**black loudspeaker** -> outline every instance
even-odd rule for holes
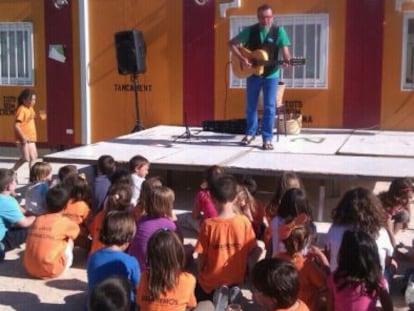
[[[146,65],[145,61],[146,51],[145,42],[141,31],[134,29],[131,30],[123,31],[115,33],[114,37],[115,41],[116,50],[116,54],[118,69],[119,74],[125,75],[130,74],[144,73],[146,70]]]

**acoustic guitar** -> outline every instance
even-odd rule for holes
[[[281,60],[277,60],[269,61],[269,57],[267,52],[265,50],[259,49],[251,51],[243,47],[238,47],[241,55],[249,59],[252,65],[251,67],[246,66],[239,58],[235,53],[232,53],[231,58],[231,64],[234,75],[240,78],[246,78],[252,75],[259,75],[263,74],[266,65],[273,65],[275,64],[279,66],[286,63],[292,66],[305,65],[305,58],[292,58],[288,61]]]

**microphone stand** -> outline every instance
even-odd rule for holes
[[[131,76],[131,80],[133,83],[134,91],[135,105],[136,119],[136,123],[132,130],[131,129],[131,133],[137,132],[145,129],[141,123],[140,120],[139,108],[138,97],[138,92],[137,77],[137,73],[133,73]]]
[[[189,128],[187,118],[187,114],[188,113],[184,112],[184,121],[185,129],[184,133],[183,133],[175,138],[173,142],[177,141],[179,139],[189,139],[193,138],[197,139],[200,137],[196,137],[198,136],[192,134]]]

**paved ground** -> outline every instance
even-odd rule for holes
[[[87,257],[85,251],[76,248],[74,266],[66,273],[55,280],[39,280],[28,277],[21,265],[21,257],[24,251],[24,247],[8,253],[4,262],[0,264],[0,310],[38,311],[36,310],[71,310],[83,308],[85,303],[85,291],[87,286],[85,266]],[[167,178],[176,193],[176,208],[183,211],[190,211],[194,195],[198,188],[201,177],[199,173],[181,173],[177,172]],[[399,259],[400,266],[391,288],[395,310],[407,310],[401,292],[400,294],[402,274],[414,261],[411,247],[414,236],[414,225],[410,225],[410,229],[405,231],[398,235],[398,240],[404,243],[407,247],[401,250],[408,256]],[[353,181],[341,182],[327,190],[328,194],[326,204],[327,208],[324,214],[324,221],[329,221],[330,210],[336,203],[339,198],[337,194],[352,186],[361,185],[372,188],[376,193],[388,187],[388,183],[364,182]],[[0,167],[11,167],[16,158],[15,150],[11,148],[0,148]],[[275,184],[275,179],[257,177],[263,200],[268,199]],[[312,204],[317,205],[319,187],[318,180],[306,179],[305,185]],[[257,306],[248,301],[252,297],[246,288],[243,293],[246,298],[244,302],[244,310],[260,310]],[[22,190],[28,179],[28,169],[24,166],[19,172],[19,185]],[[195,233],[184,229],[185,243],[193,244],[195,240]],[[53,164],[53,173],[57,173],[58,168],[63,164]],[[162,175],[165,173],[151,171],[150,175]],[[42,154],[49,152],[45,149]]]

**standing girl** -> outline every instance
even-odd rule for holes
[[[18,105],[15,116],[14,131],[15,129],[16,142],[20,152],[20,157],[14,165],[12,169],[13,171],[17,171],[25,162],[28,162],[30,168],[35,160],[37,159],[38,155],[36,146],[37,136],[35,121],[36,115],[34,108],[36,96],[31,89],[24,89],[18,97]],[[44,115],[42,119],[46,118]]]
[[[179,238],[173,231],[163,228],[154,232],[148,242],[147,251],[147,268],[143,273],[140,280],[137,291],[137,302],[141,310],[151,311],[154,310],[172,310],[170,305],[174,305],[174,310],[184,310],[187,308],[192,308],[196,306],[196,300],[194,292],[196,281],[194,276],[188,272],[184,272],[185,262],[185,253],[183,245]]]
[[[29,180],[30,184],[27,189],[25,195],[25,209],[30,213],[36,216],[46,213],[45,201],[46,197],[46,192],[48,191],[51,178],[52,167],[49,163],[45,162],[37,162],[31,167]]]
[[[391,298],[386,288],[386,282],[382,275],[381,268],[377,246],[375,241],[370,234],[360,230],[354,231],[349,230],[344,233],[338,256],[338,266],[334,273],[329,277],[327,283],[330,293],[328,301],[328,306],[330,310],[341,311],[373,311],[378,310],[376,307],[377,301],[380,300],[383,311],[393,311],[393,306]]]

